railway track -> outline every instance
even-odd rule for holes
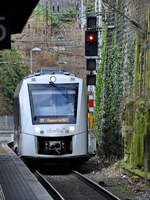
[[[49,193],[54,199],[55,200],[94,200],[120,200],[119,198],[107,190],[83,175],[76,171],[71,172],[73,173],[62,175],[51,175],[41,174],[40,172],[36,171],[36,176],[41,183],[46,189]]]

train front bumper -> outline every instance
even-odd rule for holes
[[[22,138],[21,142],[22,142],[20,151],[19,153],[21,157],[31,158],[34,159],[49,159],[53,160],[58,159],[64,160],[69,159],[77,160],[81,159],[82,160],[86,159],[88,154],[87,149],[87,141],[86,134],[79,134],[71,136],[63,137],[38,137],[33,135],[23,134],[22,133]]]

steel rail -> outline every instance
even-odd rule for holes
[[[99,185],[95,182],[87,177],[76,171],[73,171],[74,174],[82,181],[88,184],[89,185],[98,192],[101,193],[102,193],[106,196],[109,196],[107,197],[113,200],[120,200],[120,198],[119,198],[115,195],[103,187]]]
[[[105,188],[99,185],[95,182],[87,177],[76,171],[72,171],[72,175],[76,176],[80,181],[89,186],[94,190],[104,197],[105,198],[109,200],[119,200],[121,199],[109,191]],[[37,178],[40,182],[45,188],[50,195],[56,200],[64,200],[66,199],[61,196],[61,195],[54,187],[42,174],[37,171],[36,172],[36,176]]]
[[[48,182],[44,176],[36,170],[35,174],[40,183],[42,184],[47,191],[54,199],[55,200],[64,200],[64,199],[58,191],[54,188],[50,182]]]

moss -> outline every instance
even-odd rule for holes
[[[124,161],[129,162],[127,163],[131,163],[130,158],[131,158],[130,151],[132,143],[132,132],[129,132],[128,134],[124,132]]]
[[[123,115],[124,124],[128,126],[132,126],[133,124],[134,118],[134,114],[133,116],[134,112],[134,103],[136,103],[132,100],[133,101],[129,101],[126,105]]]
[[[135,77],[134,80],[134,91],[133,89],[134,93],[134,97],[135,99],[138,95],[139,81],[139,76],[140,76],[139,72],[140,72],[139,68],[139,64],[140,50],[140,45],[141,41],[140,36],[137,32],[136,39],[135,54],[134,70]]]
[[[132,173],[137,175],[143,178],[145,177],[145,173],[143,169],[140,169],[134,168],[132,164],[128,164],[125,162],[121,162],[121,168],[123,168],[131,172]],[[147,174],[147,179],[150,180],[150,173]]]
[[[135,102],[133,101],[129,101],[126,105],[123,115],[123,122],[122,133],[124,144],[124,160],[129,163],[131,163],[132,151],[131,152],[132,146],[133,135],[134,129],[133,130],[134,117],[134,108],[135,110],[134,106]]]
[[[135,56],[134,63],[134,82],[133,97],[133,101],[126,104],[123,116],[123,124],[122,133],[124,141],[124,160],[126,164],[127,168],[132,169],[133,172],[137,173],[141,176],[144,176],[142,170],[144,167],[144,159],[147,158],[147,165],[149,173],[150,171],[150,115],[150,99],[149,101],[150,95],[150,3],[149,3],[146,22],[147,25],[145,37],[144,37],[137,31],[136,38]]]
[[[135,120],[133,125],[134,129],[132,145],[133,148],[131,149],[132,153],[132,157],[131,160],[133,160],[134,165],[137,166],[141,166],[143,165],[144,147],[144,136],[146,135],[147,127],[147,122],[145,110],[144,108],[145,104],[142,100],[142,102],[139,102],[139,104],[136,110],[135,115]]]
[[[150,149],[149,145],[150,141],[150,101],[148,100],[140,99],[134,102],[134,104],[130,104],[126,106],[125,114],[126,112],[127,114],[125,115],[126,119],[124,121],[123,128],[124,148],[124,161],[131,164],[136,167],[140,168],[144,167],[144,156],[146,156],[149,162],[150,158]],[[148,169],[150,169],[150,164],[148,161]],[[133,115],[131,121],[131,116],[129,115]]]
[[[148,23],[147,28],[147,33],[145,46],[146,46],[145,65],[147,66],[146,75],[147,73],[146,86],[146,91],[147,89],[146,97],[149,98],[150,96],[150,2],[149,5],[147,17],[147,25]]]

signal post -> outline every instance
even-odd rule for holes
[[[96,16],[89,16],[91,17],[87,17],[87,29],[85,32],[85,51],[86,65],[86,69],[89,73],[87,75],[86,80],[88,88],[88,103],[89,107],[88,112],[88,120],[89,128],[88,126],[89,132],[88,136],[89,144],[89,153],[95,153],[96,151],[96,139],[93,133],[93,124],[94,120],[93,114],[94,110],[94,106],[95,100],[94,102],[95,97],[95,93],[96,77],[96,73],[98,53],[98,32],[96,26]]]

